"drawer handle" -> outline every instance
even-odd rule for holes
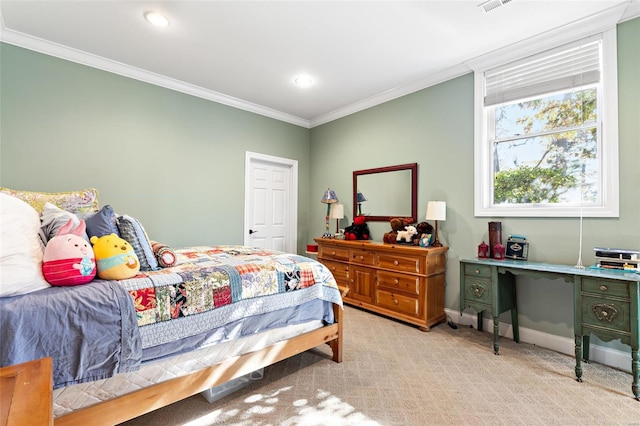
[[[399,283],[399,281],[396,277],[394,280],[394,284],[397,286]]]
[[[599,288],[600,290],[604,292],[608,290],[608,287],[605,285],[601,285]]]
[[[393,262],[395,266],[398,266],[399,265],[399,261],[398,260],[394,260],[394,262]]]
[[[594,313],[599,321],[611,323],[617,315],[618,312],[614,305],[608,304],[595,304],[592,309]]]
[[[475,269],[474,273],[475,271],[475,274],[480,274],[480,270],[479,269]]]
[[[335,256],[336,254],[336,253],[334,250],[331,254],[333,255],[331,256]]]
[[[398,300],[396,299],[395,298],[393,294],[391,296],[393,301],[395,305],[398,305]]]
[[[363,260],[364,258],[365,257],[361,255],[360,258],[360,260]]]
[[[475,297],[480,297],[484,294],[485,290],[486,289],[482,286],[478,284],[472,284],[471,287],[472,292]]]

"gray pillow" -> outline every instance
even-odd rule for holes
[[[111,206],[109,205],[104,205],[99,211],[85,219],[86,225],[86,230],[89,237],[94,237],[92,236],[101,237],[106,235],[115,234],[120,236],[116,223],[116,215]]]
[[[41,215],[41,226],[39,231],[39,235],[43,245],[46,246],[49,240],[55,236],[61,227],[65,225],[72,218],[74,225],[74,229],[79,225],[80,219],[74,214],[67,211],[63,210],[51,203],[47,202],[44,206],[44,209]],[[82,236],[85,240],[89,241],[89,238],[86,232]]]

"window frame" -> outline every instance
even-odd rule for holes
[[[533,43],[529,46],[519,46],[476,60],[470,64],[474,72],[474,216],[482,217],[619,217],[619,174],[618,151],[618,102],[617,73],[617,40],[616,31],[615,27],[593,34],[582,34],[571,39],[559,37],[543,42]],[[488,108],[484,106],[485,84],[484,72],[491,69],[576,41],[585,40],[596,35],[602,39],[602,62],[601,89],[598,94],[598,112],[603,126],[598,127],[601,151],[598,158],[601,168],[601,204],[596,206],[575,206],[546,204],[524,205],[493,205],[493,146],[488,139],[490,126]]]

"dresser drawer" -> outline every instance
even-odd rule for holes
[[[618,301],[598,297],[586,296],[582,296],[582,323],[585,325],[592,325],[605,328],[616,331],[630,332],[630,326],[631,322],[630,315],[630,303]]]
[[[419,309],[419,303],[417,298],[410,297],[382,290],[376,290],[376,304],[381,307],[385,308],[404,314],[417,317],[420,314]]]
[[[376,263],[376,253],[371,251],[356,249],[352,249],[350,255],[351,262],[355,264],[365,265],[370,266],[374,266]]]
[[[466,276],[465,279],[465,298],[467,302],[479,302],[488,304],[492,304],[492,287],[491,280]]]
[[[615,296],[629,299],[628,283],[624,281],[607,280],[585,277],[582,280],[582,292],[596,293],[605,296]]]
[[[421,257],[401,256],[396,255],[392,254],[379,254],[378,260],[378,264],[381,268],[397,270],[398,271],[412,273],[420,273],[420,265]]]
[[[405,275],[383,271],[377,271],[377,283],[378,287],[383,287],[394,290],[398,290],[417,295],[419,294],[420,277],[412,275]]]
[[[324,247],[320,245],[318,253],[318,258],[324,260],[324,259],[333,260],[339,260],[347,262],[349,261],[349,248],[342,248],[331,246]]]
[[[330,271],[333,275],[336,281],[346,281],[349,277],[349,264],[332,261],[326,260],[322,260],[322,262]]]
[[[483,265],[466,263],[464,265],[464,274],[469,276],[491,278],[491,267],[487,265]]]

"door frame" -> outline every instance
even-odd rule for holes
[[[251,166],[255,163],[269,163],[290,169],[289,178],[290,197],[289,210],[289,223],[287,224],[289,237],[287,243],[289,252],[297,254],[297,233],[298,211],[298,161],[290,159],[247,151],[245,153],[245,184],[244,207],[244,234],[243,239],[244,245],[251,245],[249,235],[249,230],[251,226],[251,207],[249,201],[249,195],[251,188]]]

